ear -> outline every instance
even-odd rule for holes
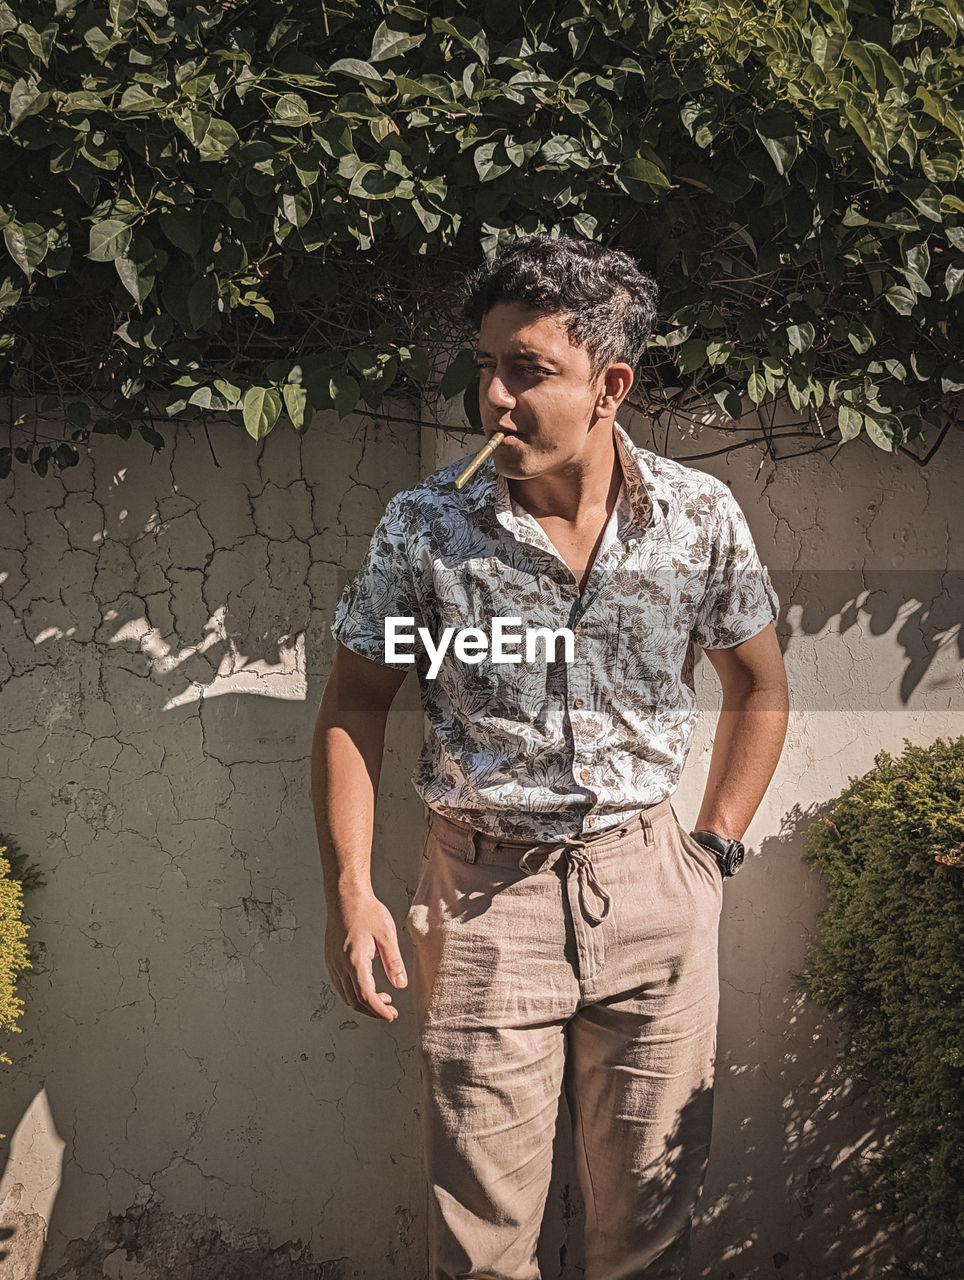
[[[601,378],[601,383],[595,405],[596,416],[602,418],[613,418],[618,408],[633,385],[634,375],[631,366],[625,363],[615,363],[608,366]]]

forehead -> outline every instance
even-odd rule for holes
[[[493,353],[538,355],[554,359],[559,363],[579,363],[581,359],[588,365],[588,354],[584,347],[572,344],[567,335],[563,318],[556,314],[542,314],[517,304],[497,303],[484,316],[480,326],[478,343],[480,350]]]

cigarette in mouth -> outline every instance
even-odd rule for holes
[[[468,480],[486,461],[505,437],[505,432],[497,431],[471,461],[457,478],[455,482],[456,488],[460,489]]]

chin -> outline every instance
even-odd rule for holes
[[[510,479],[519,479],[528,478],[531,473],[522,459],[500,459],[495,469],[504,477]]]

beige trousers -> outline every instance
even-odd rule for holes
[[[668,797],[617,828],[551,845],[498,841],[432,812],[417,887],[405,924],[413,945],[412,990],[421,1078],[421,1120],[429,1195],[429,1280],[539,1280],[537,1246],[549,1184],[559,1097],[564,1089],[573,1126],[573,1144],[585,1206],[585,1280],[679,1280],[687,1273],[694,1210],[702,1188],[711,1136],[719,987],[717,944],[724,880],[713,855],[682,830]]]

